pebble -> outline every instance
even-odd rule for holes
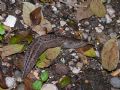
[[[11,15],[8,15],[8,16],[5,21],[4,23],[3,21],[3,24],[10,27],[14,27],[17,19],[15,19],[17,18]]]
[[[60,21],[60,25],[62,26],[66,25],[66,22],[64,21]]]
[[[120,88],[120,78],[116,77],[112,77],[114,78],[111,78],[110,83],[114,88]]]
[[[65,59],[63,58],[61,58],[60,61],[64,64],[65,63]]]
[[[5,78],[6,84],[10,89],[11,89],[15,87],[16,86],[16,82],[15,78],[11,77],[7,77]]]
[[[0,0],[0,9],[1,11],[5,11],[6,9],[6,4]]]
[[[41,89],[42,90],[58,90],[57,86],[53,84],[44,84]]]
[[[0,14],[0,21],[2,21],[4,19]]]
[[[108,24],[112,22],[112,21],[111,17],[107,14],[105,15],[106,21],[107,25]]]
[[[52,9],[56,14],[58,10],[57,9],[55,6],[52,6]]]
[[[120,24],[120,19],[119,20],[118,18],[117,23]]]
[[[24,83],[20,84],[17,86],[17,90],[24,90],[25,85],[23,84]]]
[[[81,69],[83,67],[83,63],[79,62],[76,64],[76,68],[77,67]]]
[[[111,16],[109,17],[113,17],[111,18],[115,17],[115,11],[112,7],[111,5],[106,5],[107,13]]]
[[[97,57],[100,57],[100,55],[99,51],[95,51]],[[99,44],[98,42],[97,44]]]
[[[16,1],[17,0],[11,0],[11,2],[13,5]]]
[[[21,10],[17,9],[16,11],[15,9],[15,12],[17,15],[21,13]]]
[[[69,66],[74,65],[74,62],[72,61],[70,61],[68,62]]]
[[[22,82],[22,73],[20,71],[16,70],[14,74],[14,75],[16,79],[16,81],[21,82]]]
[[[65,31],[69,31],[70,30],[67,26],[65,29]]]
[[[88,34],[87,33],[83,33],[83,38],[86,39],[88,38]]]
[[[68,74],[69,69],[68,68],[66,65],[62,64],[56,64],[55,67],[55,72],[58,74],[63,75]]]
[[[71,70],[74,74],[78,74],[79,73],[81,69],[78,67],[79,68],[75,67],[70,67]]]

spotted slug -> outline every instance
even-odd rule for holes
[[[45,50],[49,48],[61,46],[63,48],[77,48],[85,46],[87,43],[83,41],[77,40],[79,39],[65,37],[63,36],[59,36],[52,34],[47,34],[49,35],[45,35],[38,37],[35,39],[33,41],[28,47],[25,53],[24,65],[23,74],[23,78],[25,78],[30,72],[33,68],[36,62],[39,57]]]

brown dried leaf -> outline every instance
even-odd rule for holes
[[[104,17],[106,13],[106,10],[101,0],[92,0],[90,4],[90,8],[93,13],[97,16],[100,17]]]
[[[32,83],[33,83],[32,79],[27,77],[28,78],[25,78],[24,82],[25,86],[25,90],[33,90],[32,87]]]
[[[2,87],[2,89],[7,89],[8,88],[5,81],[5,76],[4,78],[3,73],[1,69],[0,70],[0,87],[1,87],[0,89],[1,90]]]
[[[30,19],[30,13],[36,8],[35,5],[34,5],[31,3],[27,2],[23,2],[23,17],[24,23],[28,25],[29,26],[31,26],[32,23]]]
[[[17,53],[20,53],[23,49],[24,45],[18,44],[12,44],[14,45],[9,45],[2,47],[2,52],[1,57],[4,58],[7,56]]]
[[[40,24],[35,26],[33,26],[32,30],[33,28],[33,32],[34,31],[40,35],[41,37],[41,35],[45,35],[46,33],[51,32],[52,28],[52,26],[50,22],[46,19],[42,19]]]
[[[30,18],[33,25],[39,25],[43,16],[42,13],[42,11],[40,7],[37,8],[30,13]]]
[[[78,7],[76,15],[76,19],[79,20],[80,20],[91,17],[93,14],[93,12],[91,10],[89,4],[90,6],[90,1],[92,0],[88,0],[84,2]]]
[[[118,42],[116,38],[111,38],[113,39],[108,40],[103,47],[102,52],[101,51],[102,64],[103,68],[109,70],[107,71],[111,71],[115,69],[116,68],[119,61],[119,53]]]

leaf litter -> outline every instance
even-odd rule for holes
[[[40,57],[37,63],[36,64],[37,67],[33,68],[37,71],[37,75],[39,75],[39,73],[42,69],[49,70],[50,77],[53,77],[48,79],[48,75],[44,76],[46,82],[44,83],[51,83],[49,82],[55,83],[60,89],[59,84],[63,90],[63,88],[67,89],[65,90],[73,88],[70,82],[72,78],[72,82],[75,86],[75,88],[79,88],[77,86],[77,81],[79,80],[84,89],[84,86],[82,82],[83,81],[87,82],[85,77],[87,77],[89,84],[90,83],[94,89],[101,90],[96,86],[99,86],[104,89],[107,90],[105,86],[104,86],[108,80],[102,78],[106,78],[103,72],[101,71],[103,71],[108,75],[110,73],[105,71],[105,70],[109,71],[117,70],[115,72],[115,74],[110,74],[113,76],[118,76],[119,78],[119,49],[118,40],[115,38],[108,40],[107,36],[108,37],[112,35],[113,31],[108,30],[108,28],[112,28],[111,26],[113,25],[108,25],[105,20],[106,18],[106,10],[105,6],[109,3],[104,2],[103,4],[101,0],[58,0],[58,3],[53,0],[40,0],[40,1],[39,5],[31,3],[32,2],[22,2],[23,4],[23,8],[21,9],[22,13],[22,17],[24,22],[24,30],[21,31],[29,31],[30,30],[31,35],[35,36],[35,37],[47,34],[62,29],[65,35],[70,36],[69,32],[73,34],[74,34],[74,31],[77,32],[87,33],[88,35],[86,39],[79,35],[75,38],[84,40],[90,42],[88,41],[93,41],[92,43],[93,47],[88,45],[84,47],[73,50],[72,49],[68,50],[71,54],[71,58],[66,49],[62,51],[60,47],[47,49]],[[6,58],[8,58],[10,62],[13,58],[16,61],[14,58],[20,55],[23,55],[23,49],[33,40],[29,37],[29,35],[16,34],[16,32],[18,32],[22,30],[14,30],[14,27],[10,27],[6,29],[7,25],[4,29],[1,25],[0,29],[0,33],[2,37],[1,41],[0,52],[2,65],[0,66],[4,66],[2,60],[6,60]],[[66,66],[66,68],[76,68],[77,71],[76,64],[77,66],[79,62],[85,64],[81,67],[80,71],[79,76],[72,73],[73,71],[68,72],[68,71],[61,66],[57,68],[62,70],[58,72],[60,72],[64,73],[69,78],[67,81],[60,77],[64,77],[62,73],[58,75],[50,69],[52,65],[54,68],[54,62],[58,64]],[[39,81],[39,78],[36,78],[34,75],[30,77],[29,74],[25,81],[24,79],[25,85],[25,89],[27,90],[31,90],[33,89],[32,85],[34,84],[34,88],[37,89],[42,87],[41,82],[41,81],[35,84],[34,83],[35,81]],[[95,32],[92,23],[95,25],[100,23],[101,25],[105,27],[106,30],[102,30],[101,34],[97,32],[96,37],[91,37],[91,32],[92,34]],[[64,26],[60,25],[56,22],[55,23],[55,18],[59,18],[56,20],[59,22],[63,21],[65,22],[70,21],[74,21],[77,26],[78,24],[78,28],[74,25],[70,26],[66,23]],[[93,62],[93,66],[97,67],[97,64],[93,61],[100,62],[102,63],[100,65],[106,70],[99,69],[100,70],[96,70],[96,68],[88,69],[90,64],[92,64],[88,62]],[[53,8],[48,8],[52,14],[50,14],[51,18],[47,17],[49,16],[44,15],[44,12],[48,12],[42,8],[48,6]],[[2,21],[0,17],[0,23],[1,21],[5,27],[4,22],[5,21],[4,17],[7,17],[8,16],[4,16],[4,11],[2,15],[0,11],[0,16],[2,16],[3,17],[3,21]],[[66,13],[68,8],[72,11],[72,15],[70,12],[67,16],[63,14],[67,14],[62,11],[66,10]],[[101,57],[96,57],[96,51],[97,49],[100,54],[101,52]],[[8,42],[6,40],[7,31],[10,31],[8,35],[10,38]],[[119,32],[115,31],[118,29],[117,22],[114,27],[114,30],[115,28],[114,33]],[[18,57],[18,60],[16,65],[18,64],[18,65],[24,60],[22,60]],[[87,70],[91,72],[88,77],[88,73],[83,73]],[[19,15],[12,15],[15,16],[19,21]],[[118,20],[114,17],[113,16],[111,20]],[[52,79],[56,80],[58,81],[52,82],[52,81]],[[102,85],[99,81],[103,80]],[[95,79],[94,80],[90,78],[89,77],[93,77]],[[62,55],[58,56],[61,51]],[[99,74],[99,75],[100,76],[94,77],[94,76]],[[14,68],[19,68],[19,66],[14,66],[16,67]],[[94,69],[95,69],[97,73],[94,73]],[[54,61],[59,56],[58,60]],[[75,20],[73,20],[74,18],[73,18],[75,14]],[[62,82],[58,80],[63,79]],[[110,12],[107,9],[107,13]],[[92,22],[95,21],[98,20],[98,22]],[[89,81],[90,79],[92,81],[90,82]],[[20,66],[20,70],[22,70],[21,68]],[[82,78],[82,74],[84,74],[83,76]],[[74,27],[76,28],[72,29]],[[10,66],[12,66],[11,63]],[[14,71],[11,72],[14,73]],[[115,15],[115,10],[114,13]],[[1,85],[1,80],[0,83]]]

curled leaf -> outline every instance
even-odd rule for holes
[[[35,9],[35,5],[34,5],[31,3],[27,2],[23,2],[23,17],[24,23],[30,26],[31,26],[32,23],[30,19],[30,13]]]
[[[103,68],[109,70],[107,71],[111,71],[115,69],[116,68],[119,61],[119,53],[118,42],[116,38],[111,38],[113,39],[108,40],[105,44],[102,50],[101,56],[102,60],[102,64]]]
[[[91,0],[90,7],[91,11],[97,16],[100,17],[104,17],[106,13],[106,10],[101,0]]]
[[[40,7],[37,8],[30,13],[30,18],[32,22],[33,25],[39,25],[41,21],[42,17],[42,12]]]

